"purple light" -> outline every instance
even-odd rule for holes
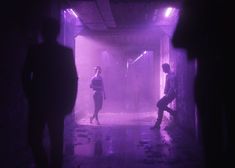
[[[73,9],[70,9],[73,14],[77,19],[78,17],[78,16],[74,11]]]
[[[134,64],[136,62],[148,52],[146,51],[144,51],[141,55],[136,58],[133,62]]]
[[[173,8],[169,7],[168,7],[165,12],[165,17],[169,17],[172,13],[173,12]]]
[[[67,9],[68,12],[76,18],[78,18],[78,16],[74,11],[73,9]]]

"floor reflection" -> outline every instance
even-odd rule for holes
[[[117,168],[115,167],[124,168],[149,168],[153,167],[166,168],[179,168],[183,166],[194,168],[199,168],[201,164],[200,152],[196,149],[199,149],[197,144],[185,135],[182,132],[176,125],[174,128],[168,129],[167,128],[170,122],[166,116],[163,120],[163,127],[159,130],[151,130],[150,128],[156,120],[156,114],[152,113],[142,113],[136,114],[132,113],[128,114],[122,114],[103,113],[100,117],[101,125],[91,124],[89,122],[89,116],[86,117],[76,122],[76,126],[74,130],[73,146],[73,163],[81,167],[98,168]]]

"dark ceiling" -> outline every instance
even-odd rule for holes
[[[93,37],[98,35],[102,35],[106,41],[116,42],[116,43],[124,45],[124,46],[129,44],[134,45],[137,47],[154,48],[159,42],[159,37],[164,33],[172,34],[172,27],[167,23],[162,24],[158,24],[161,19],[160,14],[162,17],[162,9],[170,6],[172,7],[179,8],[182,0],[68,0],[70,6],[78,15],[83,27],[87,27],[86,28]]]
[[[97,30],[120,29],[137,29],[149,26],[154,24],[153,18],[156,10],[163,8],[168,6],[179,7],[181,0],[69,0],[70,6],[78,13],[79,17],[83,24],[85,26],[91,30]]]

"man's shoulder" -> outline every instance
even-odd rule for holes
[[[73,50],[70,48],[66,46],[64,46],[60,44],[58,44],[56,48],[53,49],[57,51],[55,52],[59,55],[69,57],[73,57]]]
[[[59,44],[58,43],[58,48],[61,48],[59,49],[65,52],[72,53],[73,51],[73,49],[69,47]]]
[[[171,72],[170,74],[169,72],[169,76],[174,77],[176,76],[176,73],[175,72]]]
[[[43,53],[44,55],[51,52],[55,52],[60,55],[60,54],[62,55],[73,56],[73,52],[72,48],[70,48],[66,46],[64,46],[60,44],[56,44],[50,45],[42,43],[41,44],[37,44],[37,45],[30,46],[29,51],[30,54],[33,55],[39,55]]]
[[[42,48],[42,44],[34,44],[29,46],[29,51],[33,51],[40,50]]]

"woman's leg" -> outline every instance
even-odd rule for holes
[[[95,109],[93,115],[90,119],[90,123],[92,123],[93,119],[95,118],[98,124],[100,124],[99,121],[98,114],[102,107],[103,102],[103,98],[102,93],[96,92],[93,97],[94,99]]]
[[[97,92],[96,99],[96,103],[95,114],[95,118],[98,124],[100,124],[99,121],[98,114],[101,109],[102,109],[103,99],[103,94],[104,93],[100,92],[98,94]]]

